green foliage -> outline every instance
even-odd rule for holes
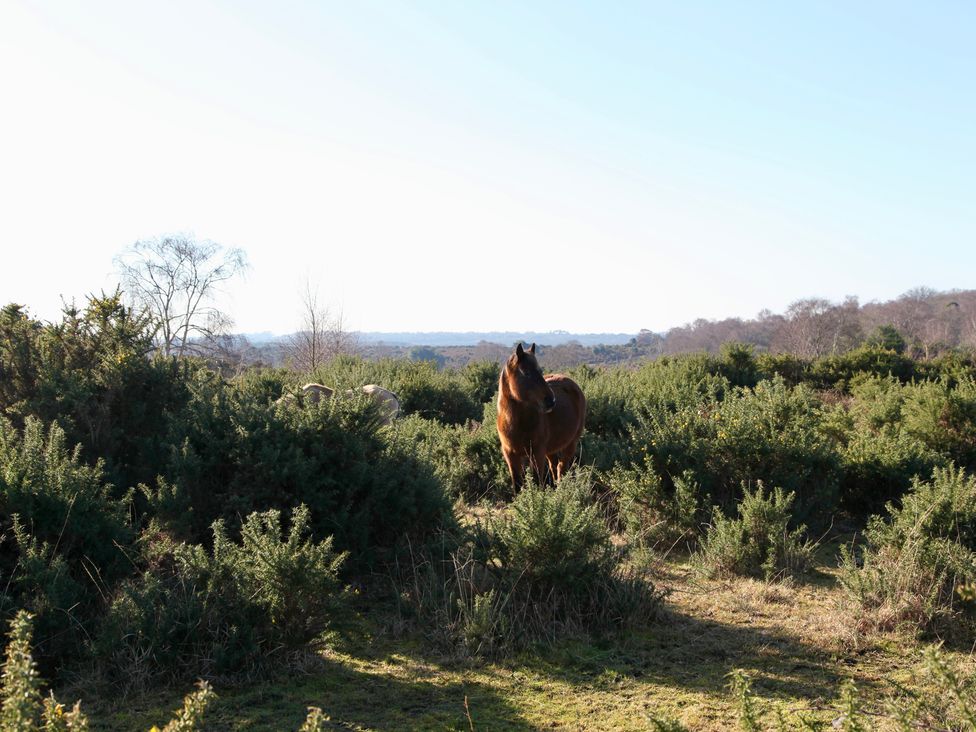
[[[792,386],[798,385],[809,379],[810,361],[794,354],[782,352],[778,353],[760,353],[756,360],[759,373],[762,379],[782,378],[784,382]]]
[[[591,499],[592,481],[586,471],[567,474],[555,489],[540,488],[529,482],[512,503],[507,515],[488,519],[486,537],[482,537],[487,571],[494,575],[500,597],[491,604],[506,616],[496,624],[509,630],[501,645],[514,646],[537,640],[553,641],[561,634],[592,633],[649,622],[659,613],[662,596],[646,578],[634,576],[623,570],[599,508]]]
[[[880,377],[891,376],[904,383],[910,381],[916,374],[914,361],[896,351],[877,347],[863,346],[845,353],[826,357],[813,362],[810,369],[809,379],[816,385],[822,388],[846,389],[848,383],[858,375],[872,375]]]
[[[335,359],[312,374],[310,380],[339,389],[357,388],[368,383],[378,384],[398,394],[402,415],[414,414],[449,424],[461,424],[480,418],[485,387],[483,375],[477,375],[477,370],[461,372],[438,369],[436,362],[425,360],[385,360],[370,362],[355,358],[345,357]],[[497,391],[497,372],[491,393]]]
[[[5,732],[82,732],[88,729],[87,720],[81,712],[79,703],[67,713],[52,695],[42,701],[40,676],[31,652],[32,618],[26,611],[19,611],[11,622],[2,675],[0,726]]]
[[[484,406],[484,420],[478,425],[462,426],[445,424],[413,415],[398,421],[392,442],[412,454],[420,461],[433,467],[434,474],[449,496],[475,502],[486,497],[498,497],[510,495],[510,479],[502,457],[495,421],[495,405],[487,402]]]
[[[310,508],[315,535],[334,536],[337,548],[354,550],[358,562],[374,561],[383,547],[392,547],[403,533],[430,531],[448,517],[449,507],[431,469],[397,441],[388,442],[379,435],[379,419],[374,405],[367,400],[326,400],[316,406],[272,405],[204,370],[195,375],[185,418],[171,439],[174,450],[164,475],[185,493],[187,505],[192,508],[190,541],[203,541],[207,525],[221,517],[233,532],[239,524],[239,517],[270,508],[286,510],[302,502]]]
[[[486,361],[472,361],[461,370],[459,375],[465,391],[476,404],[484,404],[493,400],[498,391],[498,387],[500,372],[500,365],[494,362]]]
[[[329,721],[329,717],[325,715],[321,709],[317,707],[309,707],[308,714],[305,721],[298,732],[325,732],[325,723]]]
[[[185,697],[183,707],[177,711],[176,716],[163,728],[162,732],[195,732],[200,729],[201,722],[207,707],[216,696],[207,682],[203,681],[199,683],[199,689]]]
[[[103,481],[101,462],[91,466],[82,463],[80,447],[70,452],[65,443],[65,433],[55,422],[47,429],[35,418],[28,416],[22,436],[9,422],[0,417],[0,528],[5,536],[4,551],[0,553],[0,567],[8,589],[3,609],[26,608],[37,616],[38,650],[46,658],[79,653],[79,630],[91,627],[101,603],[100,592],[126,574],[131,567],[120,549],[130,543],[129,500],[112,498],[112,487]]]
[[[720,355],[720,370],[722,374],[733,386],[746,387],[754,387],[760,379],[759,369],[754,348],[748,344],[733,342],[729,342],[722,345]]]
[[[880,325],[875,330],[868,338],[866,342],[867,346],[872,348],[891,351],[897,354],[903,354],[908,344],[904,338],[895,327],[890,325]]]
[[[540,593],[547,594],[554,588],[569,591],[583,590],[612,566],[613,556],[609,533],[597,506],[590,500],[588,475],[576,473],[563,479],[554,490],[529,484],[512,502],[508,516],[491,524],[499,559],[510,575],[523,577],[525,582],[535,585]]]
[[[302,649],[320,636],[343,610],[343,592],[337,573],[346,555],[333,551],[331,538],[316,542],[309,538],[310,524],[309,511],[303,506],[295,509],[288,533],[283,532],[278,511],[251,514],[243,524],[240,544],[229,539],[221,521],[214,524],[212,550],[196,545],[167,545],[147,536],[146,572],[123,585],[114,600],[97,643],[101,655],[113,657],[115,669],[126,669],[126,684],[145,683],[157,674],[182,677],[254,669]]]
[[[652,456],[654,464],[665,475],[681,475],[690,469],[705,491],[726,508],[733,506],[741,483],[755,479],[782,486],[796,495],[796,518],[820,525],[826,523],[837,506],[841,467],[836,449],[822,429],[823,414],[819,400],[813,391],[805,387],[790,388],[778,377],[774,380],[761,382],[753,389],[735,389],[719,401],[702,401],[683,404],[671,413],[664,411],[649,412],[630,433],[633,454],[639,450]]]
[[[31,628],[29,615],[22,611],[15,618],[11,626],[3,671],[2,706],[2,728],[14,732],[26,731],[34,729],[41,710],[41,697],[39,676],[30,651]]]
[[[915,385],[910,391],[903,408],[904,418],[904,430],[907,435],[919,441],[931,449],[941,452],[960,465],[968,466],[976,464],[976,379],[966,376],[954,385],[946,378],[936,382],[925,382]]]
[[[729,675],[729,688],[736,699],[739,715],[739,725],[744,732],[760,732],[761,728],[758,709],[751,691],[751,679],[740,669],[734,669]]]
[[[31,320],[17,306],[9,306],[0,313],[0,378],[0,402],[0,412],[5,412],[20,427],[29,414],[47,423],[57,420],[64,429],[68,444],[82,444],[87,455],[103,459],[111,481],[124,487],[153,479],[163,459],[164,441],[170,414],[186,400],[183,385],[184,366],[175,361],[147,359],[152,348],[151,327],[145,317],[124,306],[120,292],[89,298],[84,310],[66,306],[61,323],[46,325]]]
[[[702,491],[692,472],[686,471],[672,480],[670,490],[657,473],[649,457],[645,457],[644,464],[640,466],[617,467],[605,477],[617,501],[620,521],[632,545],[639,547],[668,547],[681,540],[695,540],[709,499]]]
[[[887,520],[876,517],[869,523],[860,557],[845,551],[841,581],[847,591],[854,630],[861,632],[907,628],[915,631],[932,629],[938,620],[961,620],[957,597],[960,588],[976,579],[976,479],[960,468],[936,468],[928,482],[916,480],[910,492],[903,497],[901,508],[889,503]]]
[[[781,488],[775,488],[767,494],[760,480],[753,492],[743,485],[743,497],[738,508],[739,518],[727,518],[718,507],[714,510],[712,523],[701,541],[696,563],[707,575],[723,577],[736,575],[759,576],[769,578],[800,573],[806,569],[812,558],[813,544],[802,539],[806,527],[789,530],[794,493],[785,494]]]

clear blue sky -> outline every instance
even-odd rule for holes
[[[300,322],[299,291],[307,277],[356,329],[369,330],[659,330],[700,317],[753,316],[764,306],[778,311],[800,297],[890,299],[919,284],[939,289],[976,287],[976,5],[969,2],[894,3],[236,2],[6,2],[0,5],[0,240],[0,300],[26,302],[39,317],[55,318],[60,300],[113,286],[112,257],[137,239],[181,231],[247,250],[253,268],[223,301],[242,331],[293,331]]]

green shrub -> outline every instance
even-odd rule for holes
[[[655,470],[650,458],[645,458],[644,465],[633,467],[617,467],[605,477],[616,499],[620,521],[632,545],[642,547],[670,546],[681,540],[694,540],[697,536],[705,508],[708,504],[708,496],[703,493],[690,470],[671,480],[672,485],[669,489]]]
[[[843,474],[840,486],[842,505],[856,515],[863,516],[881,510],[888,501],[895,500],[908,490],[917,477],[931,474],[934,468],[947,465],[947,459],[918,441],[901,432],[894,435],[887,431],[877,434],[858,432],[852,435],[848,443],[842,448]]]
[[[123,673],[126,684],[146,683],[156,674],[185,677],[246,671],[279,662],[317,640],[343,610],[343,592],[337,573],[346,555],[334,552],[330,538],[316,543],[309,538],[310,516],[304,505],[293,512],[290,530],[284,535],[278,510],[251,514],[243,524],[241,544],[230,540],[221,521],[214,524],[212,550],[196,545],[168,545],[158,537],[147,536],[145,572],[120,586],[96,644],[99,657],[112,659],[115,674]]]
[[[89,298],[84,310],[67,305],[60,323],[43,325],[28,318],[23,310],[11,305],[0,312],[0,391],[0,409],[20,428],[28,415],[47,423],[57,420],[65,432],[68,444],[82,444],[86,456],[103,459],[108,480],[123,488],[153,479],[166,457],[165,437],[173,414],[179,411],[187,398],[185,385],[189,365],[172,360],[148,358],[152,348],[152,329],[146,318],[123,305],[121,293]]]
[[[789,353],[760,353],[756,359],[757,367],[760,378],[766,380],[771,380],[777,377],[782,378],[787,385],[794,386],[807,381],[811,365],[810,361],[799,356]]]
[[[187,541],[202,542],[209,524],[221,517],[233,533],[244,515],[270,509],[286,510],[302,502],[310,508],[315,536],[334,536],[337,548],[353,550],[358,562],[372,562],[406,533],[424,533],[450,518],[447,500],[431,469],[396,440],[388,441],[379,432],[379,415],[369,400],[331,400],[303,407],[270,404],[209,372],[199,372],[191,383],[192,396],[185,418],[171,438],[173,453],[164,475],[167,483],[178,485],[193,513],[187,517],[192,529]]]
[[[25,607],[37,616],[38,640],[37,650],[46,661],[80,653],[81,636],[90,631],[101,603],[99,593],[132,570],[122,550],[131,542],[132,533],[129,523],[129,500],[112,498],[112,487],[104,482],[101,462],[89,467],[82,462],[80,446],[69,452],[63,430],[54,422],[46,430],[39,420],[28,416],[22,436],[8,421],[0,418],[0,528],[4,536],[0,567],[8,590],[4,595],[3,612]]]
[[[931,449],[941,452],[960,465],[967,466],[976,465],[976,379],[964,378],[955,385],[944,379],[937,382],[925,382],[914,386],[904,406],[904,430],[911,437],[918,440]]]
[[[52,695],[42,700],[40,677],[31,651],[32,631],[32,617],[25,611],[19,611],[11,622],[0,691],[3,706],[0,710],[0,727],[6,732],[70,732],[88,730],[87,718],[80,712],[80,702],[67,712]]]
[[[892,377],[904,383],[912,380],[916,376],[915,361],[895,351],[879,347],[863,346],[846,353],[824,357],[813,362],[810,367],[809,378],[812,383],[821,388],[831,388],[844,391],[855,377],[868,374],[879,377]]]
[[[529,482],[503,515],[491,514],[474,528],[472,537],[446,537],[441,545],[430,545],[395,567],[392,578],[402,619],[417,621],[433,642],[448,645],[464,655],[504,654],[537,642],[550,642],[570,634],[592,634],[645,625],[657,616],[664,596],[648,581],[623,568],[599,509],[590,498],[592,484],[586,472],[568,474],[555,489],[542,489]]]
[[[475,404],[482,405],[493,400],[497,396],[500,370],[500,364],[489,361],[472,361],[459,371],[460,380],[465,392]]]
[[[567,633],[597,633],[617,628],[640,625],[654,619],[660,608],[662,596],[650,582],[623,569],[600,510],[591,498],[592,480],[584,470],[567,474],[555,489],[540,488],[529,483],[513,501],[506,516],[489,520],[487,526],[488,572],[494,572],[499,598],[495,604],[504,610],[509,635],[501,645],[512,647],[538,640],[552,641]]]
[[[841,466],[837,449],[825,431],[822,404],[813,391],[806,387],[789,388],[780,377],[760,383],[753,389],[735,389],[718,401],[683,404],[675,412],[659,411],[648,412],[630,432],[631,455],[647,453],[663,475],[680,475],[690,470],[699,482],[703,491],[729,511],[734,505],[741,484],[755,478],[781,487],[796,494],[795,518],[818,525],[827,524],[838,503]]]
[[[434,474],[450,497],[475,502],[487,497],[497,498],[510,495],[510,479],[502,457],[495,421],[495,406],[487,402],[484,406],[484,420],[478,425],[448,425],[414,415],[409,416],[399,421],[390,440],[433,468]]]
[[[864,534],[865,543],[858,556],[845,550],[840,579],[847,593],[852,624],[858,633],[906,628],[915,632],[933,629],[939,621],[964,620],[958,598],[959,589],[976,579],[976,477],[968,475],[960,467],[936,468],[929,482],[916,480],[899,507],[889,503],[887,508],[888,518],[873,517]]]
[[[814,545],[802,539],[806,527],[789,530],[794,493],[785,494],[779,486],[766,494],[762,481],[758,481],[753,492],[743,485],[743,497],[738,508],[739,518],[726,517],[717,506],[714,511],[712,523],[701,540],[695,563],[709,576],[725,577],[737,575],[760,576],[770,578],[801,573],[810,565]]]
[[[584,590],[596,578],[604,574],[613,563],[613,551],[608,530],[598,507],[590,498],[588,476],[584,473],[576,473],[563,479],[555,489],[529,485],[519,493],[510,506],[508,515],[491,523],[495,548],[502,565],[512,577],[519,576],[543,595],[556,588],[568,591]]]
[[[728,342],[722,345],[720,352],[721,356],[719,366],[720,373],[734,386],[753,388],[761,378],[754,348],[751,344]]]
[[[350,357],[341,357],[316,370],[308,379],[339,389],[357,388],[367,383],[376,383],[398,394],[402,415],[414,414],[449,424],[463,424],[481,416],[487,369],[479,370],[476,366],[465,372],[438,369],[436,363],[429,361],[394,360],[390,359],[370,362]],[[497,390],[497,371],[495,373],[491,395]]]

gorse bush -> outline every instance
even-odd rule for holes
[[[604,574],[613,563],[613,551],[608,530],[598,507],[589,496],[591,482],[585,473],[574,473],[563,479],[555,489],[549,489],[529,483],[512,502],[506,515],[493,520],[489,524],[499,561],[510,575],[517,576],[543,594],[547,594],[554,588],[568,591],[583,590],[594,578]]]
[[[903,409],[905,433],[932,449],[944,453],[957,464],[964,466],[976,466],[976,380],[970,377],[959,380],[954,386],[946,378],[936,382],[923,382],[913,387]]]
[[[171,418],[187,400],[184,385],[189,366],[186,362],[146,358],[152,349],[151,327],[145,317],[123,305],[121,293],[89,298],[85,309],[66,306],[61,323],[44,325],[30,319],[19,306],[6,306],[0,313],[0,410],[20,428],[28,415],[47,423],[57,420],[65,432],[67,445],[81,444],[89,459],[102,458],[109,481],[122,488],[153,479],[165,458],[166,434]]]
[[[390,441],[398,447],[408,451],[420,461],[433,467],[434,475],[452,498],[462,498],[469,501],[477,501],[487,497],[501,497],[510,495],[510,479],[502,457],[500,444],[495,426],[495,406],[487,403],[484,408],[484,418],[479,426],[446,425],[414,415],[399,420]]]
[[[686,404],[673,412],[649,412],[630,432],[631,454],[647,453],[665,476],[681,475],[690,469],[706,493],[728,510],[734,505],[739,486],[745,481],[760,479],[796,493],[796,519],[825,524],[837,506],[841,467],[837,451],[822,430],[822,411],[816,395],[806,387],[789,388],[782,379],[761,382],[753,389],[736,389],[719,401]]]
[[[841,582],[847,591],[851,621],[856,632],[906,628],[911,631],[931,630],[940,620],[971,621],[962,611],[958,590],[976,579],[976,479],[959,467],[937,468],[928,482],[916,481],[910,492],[903,497],[901,508],[889,503],[887,519],[873,517],[864,534],[865,543],[858,555],[845,550]]]
[[[418,623],[436,642],[448,644],[466,656],[511,651],[536,642],[552,642],[567,635],[594,634],[645,624],[657,616],[664,596],[650,582],[625,570],[614,547],[600,510],[591,497],[592,482],[586,473],[569,473],[555,489],[539,488],[530,481],[505,512],[490,515],[476,526],[471,537],[454,538],[417,555],[394,576],[401,615]]]
[[[242,525],[240,544],[230,540],[221,521],[214,524],[212,550],[196,545],[167,545],[159,537],[146,536],[146,572],[123,584],[113,602],[97,642],[102,655],[112,657],[114,669],[124,671],[124,684],[148,683],[156,675],[188,677],[256,670],[304,649],[323,634],[343,611],[343,589],[337,573],[346,555],[334,552],[330,538],[317,543],[309,538],[310,522],[308,509],[303,506],[294,510],[289,531],[284,534],[279,511],[252,514]]]
[[[541,488],[529,482],[512,503],[506,515],[490,518],[487,524],[487,570],[494,573],[499,597],[497,603],[508,616],[507,627],[513,632],[507,642],[515,645],[536,640],[554,641],[559,635],[570,633],[597,633],[615,628],[635,625],[652,620],[660,609],[661,595],[646,578],[634,576],[623,569],[599,507],[592,499],[592,480],[585,471],[568,473],[554,490]]]
[[[236,531],[241,516],[271,508],[287,510],[301,502],[308,506],[316,536],[334,536],[337,548],[354,550],[357,562],[373,562],[382,551],[391,549],[402,533],[430,531],[449,516],[449,506],[431,468],[397,443],[387,441],[378,434],[379,420],[375,407],[367,400],[326,400],[317,405],[272,405],[249,397],[214,374],[201,371],[190,384],[192,395],[186,418],[171,439],[174,449],[165,474],[168,482],[176,484],[192,514],[178,513],[179,523],[191,522],[190,542],[204,541],[210,522],[224,518],[230,531]]]
[[[813,545],[803,538],[805,527],[790,530],[794,493],[786,494],[779,486],[767,492],[760,480],[753,491],[743,486],[743,497],[738,507],[738,518],[727,517],[719,507],[714,510],[712,523],[701,540],[695,563],[709,576],[726,577],[735,575],[758,576],[769,578],[800,573],[808,567],[812,558]]]
[[[82,463],[80,446],[69,452],[63,430],[55,423],[46,429],[37,418],[27,417],[23,434],[18,433],[7,420],[0,418],[0,529],[3,539],[0,568],[6,588],[2,608],[5,613],[16,608],[26,608],[36,615],[41,638],[37,650],[47,660],[74,655],[81,651],[79,629],[90,631],[101,603],[100,593],[130,571],[130,565],[120,548],[128,545],[133,534],[129,524],[129,499],[114,499],[112,487],[104,482],[101,462],[91,466]]]
[[[65,711],[52,695],[45,699],[42,698],[40,676],[31,653],[32,617],[26,612],[20,610],[11,622],[3,669],[0,716],[0,727],[6,732],[53,732],[57,731],[74,732],[88,729],[87,718],[80,712],[80,703],[76,703],[73,709]]]
[[[670,480],[672,484],[669,489],[656,471],[649,457],[645,457],[644,465],[614,468],[605,478],[616,499],[621,524],[632,545],[640,547],[668,547],[682,540],[694,541],[697,537],[709,496],[705,495],[690,470]]]
[[[413,414],[448,424],[461,424],[480,418],[486,391],[489,399],[497,390],[498,371],[494,371],[493,386],[488,392],[488,367],[470,366],[463,372],[439,370],[433,361],[387,360],[373,362],[351,357],[340,357],[317,369],[308,379],[339,389],[357,388],[368,383],[376,383],[397,393],[403,415]]]

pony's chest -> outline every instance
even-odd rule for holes
[[[536,433],[543,425],[542,414],[535,410],[521,410],[500,403],[498,414],[497,425],[499,432],[505,435],[512,436]]]

